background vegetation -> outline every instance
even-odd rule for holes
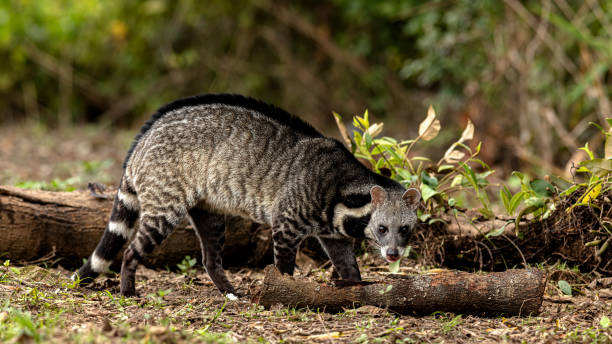
[[[30,262],[0,261],[0,340],[18,342],[100,342],[139,341],[276,342],[280,341],[395,342],[610,342],[611,328],[612,270],[612,208],[612,145],[611,118],[612,0],[506,0],[500,1],[432,0],[229,1],[161,0],[2,0],[0,10],[0,184],[69,191],[93,181],[114,185],[121,174],[121,162],[136,130],[159,106],[178,98],[206,92],[240,93],[272,102],[311,122],[324,133],[342,138],[365,163],[403,183],[419,185],[425,201],[418,218],[430,225],[401,263],[390,266],[393,273],[419,273],[438,265],[474,269],[536,266],[550,275],[540,316],[484,318],[438,312],[424,317],[399,316],[377,308],[350,309],[336,315],[279,307],[267,311],[245,301],[230,303],[214,289],[207,274],[189,256],[177,268],[181,273],[141,269],[140,299],[119,299],[118,277],[101,277],[92,288],[81,289],[65,278],[71,273],[57,265],[60,259]],[[441,232],[444,215],[451,215],[474,227],[489,218],[492,227],[478,227],[478,236],[458,240],[455,233]],[[366,279],[388,269],[377,255],[362,254],[358,261]],[[242,270],[229,276],[244,292],[263,278],[258,270]],[[303,272],[320,282],[330,277],[324,267]]]
[[[481,159],[508,172],[531,165],[543,171],[569,176],[571,163],[581,159],[573,153],[588,140],[592,149],[601,149],[603,140],[589,121],[608,127],[603,118],[611,113],[609,79],[612,60],[612,17],[609,10],[612,2],[606,0],[482,1],[454,0],[423,1],[353,0],[272,2],[267,0],[247,1],[176,1],[160,0],[105,2],[93,0],[9,0],[0,2],[0,123],[11,123],[30,118],[51,127],[76,123],[103,124],[102,129],[137,126],[159,106],[176,98],[204,92],[234,92],[258,97],[279,105],[303,117],[328,134],[335,134],[331,110],[345,115],[360,114],[368,107],[372,116],[387,123],[385,134],[400,138],[414,137],[427,105],[433,104],[449,132],[447,146],[470,118],[476,127],[476,142],[483,141]]]

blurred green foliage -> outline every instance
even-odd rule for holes
[[[456,131],[465,125],[465,116],[472,119],[484,142],[501,136],[515,136],[523,147],[545,151],[541,158],[546,164],[563,165],[578,145],[596,133],[585,123],[593,120],[606,127],[604,117],[612,111],[610,103],[609,72],[612,61],[612,20],[610,0],[578,2],[563,0],[526,1],[412,0],[353,0],[272,2],[268,0],[244,1],[147,0],[143,1],[49,0],[7,0],[0,2],[0,76],[0,121],[29,116],[51,124],[89,121],[113,125],[140,122],[162,104],[180,97],[205,92],[233,92],[259,97],[282,106],[323,128],[332,128],[331,110],[346,114],[361,113],[365,107],[390,124],[388,134],[410,136],[416,132],[415,123],[428,105],[433,103],[447,119],[454,118]]]

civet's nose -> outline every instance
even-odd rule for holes
[[[386,251],[386,259],[391,262],[397,261],[400,257],[399,252],[397,248],[388,248]]]

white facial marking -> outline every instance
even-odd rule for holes
[[[343,203],[339,203],[335,206],[334,211],[333,222],[334,228],[339,228],[342,234],[347,235],[343,227],[343,223],[344,219],[348,216],[355,217],[362,217],[366,215],[371,213],[371,202],[361,207],[357,208],[347,208]]]
[[[112,262],[106,260],[94,253],[91,257],[90,259],[90,263],[92,270],[98,273],[103,273],[107,271],[110,266]]]
[[[109,221],[108,228],[111,233],[122,236],[124,238],[129,239],[131,232],[131,231],[124,222]]]
[[[381,255],[381,256],[385,258],[386,260],[386,252],[388,248],[388,246],[382,246],[380,247]]]

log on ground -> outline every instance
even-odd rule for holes
[[[60,264],[73,268],[81,264],[81,258],[89,256],[96,246],[107,224],[114,197],[115,190],[109,190],[95,197],[86,191],[62,192],[28,190],[7,186],[0,186],[0,258],[21,262],[34,262],[46,259],[50,260],[61,259]],[[226,238],[223,259],[226,266],[260,265],[271,260],[270,233],[268,228],[237,218],[228,218],[227,225],[230,229]],[[154,267],[174,266],[186,256],[200,257],[200,246],[193,230],[184,223],[177,228],[144,262],[145,266]],[[123,255],[119,254],[115,262],[116,269]]]
[[[478,274],[454,271],[433,274],[417,275],[388,275],[383,280],[342,287],[314,282],[304,278],[297,278],[282,274],[273,266],[268,266],[265,271],[265,277],[263,285],[253,293],[253,301],[267,308],[278,303],[289,307],[317,309],[331,313],[366,305],[370,305],[388,309],[401,314],[430,314],[436,311],[440,311],[487,316],[512,315],[526,316],[538,314],[543,300],[547,277],[545,272],[535,269],[521,269],[485,274]]]

